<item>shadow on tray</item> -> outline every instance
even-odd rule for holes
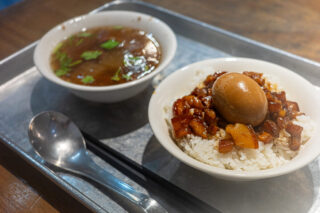
[[[108,104],[104,103],[97,103],[84,100],[77,97],[64,88],[56,85],[43,78],[41,78],[34,87],[31,97],[31,109],[34,115],[43,111],[54,110],[65,114],[71,118],[80,128],[100,139],[105,139],[119,136],[133,131],[145,125],[148,121],[148,103],[154,88],[150,86],[142,92],[136,96],[127,100],[117,103]]]
[[[295,172],[278,177],[263,180],[243,182],[228,181],[212,177],[204,173],[185,165],[175,158],[164,149],[154,136],[150,140],[144,152],[143,161],[143,165],[168,179],[176,185],[185,190],[209,204],[219,209],[223,212],[289,212],[293,213],[308,212],[317,196],[317,192],[313,190],[319,188],[319,182],[314,180],[319,179],[320,173],[318,167],[311,165],[318,162],[315,162]]]

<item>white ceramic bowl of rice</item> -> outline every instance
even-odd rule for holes
[[[298,169],[306,165],[316,158],[320,153],[320,134],[319,130],[320,118],[320,92],[319,88],[315,86],[294,72],[278,65],[263,61],[245,58],[219,58],[202,61],[192,64],[178,70],[166,78],[156,89],[150,101],[148,114],[151,127],[156,137],[163,147],[179,160],[192,167],[217,177],[230,180],[253,180],[273,177],[289,173]],[[286,146],[281,146],[281,135],[277,143],[267,144],[259,143],[259,149],[244,149],[223,154],[214,149],[218,141],[214,139],[206,140],[196,136],[191,136],[182,144],[184,151],[177,146],[170,133],[170,121],[172,114],[172,105],[175,100],[190,93],[208,75],[221,71],[236,72],[251,71],[262,73],[271,82],[279,87],[277,89],[286,91],[287,99],[299,103],[300,111],[305,113],[305,116],[299,116],[295,123],[303,127],[302,138],[302,145],[297,152],[292,151]]]

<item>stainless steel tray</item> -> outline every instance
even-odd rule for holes
[[[148,102],[153,90],[152,86],[137,96],[121,103],[109,104],[103,104],[88,102],[80,99],[71,94],[65,89],[50,83],[41,76],[34,67],[32,57],[36,42],[0,62],[0,137],[2,142],[15,151],[24,159],[35,167],[62,188],[91,209],[98,212],[126,212],[123,208],[91,184],[77,177],[51,169],[34,153],[29,143],[27,135],[27,125],[32,116],[42,111],[49,110],[59,111],[71,117],[82,129],[100,139],[110,146],[142,165],[209,204],[225,212],[320,212],[319,196],[320,172],[318,159],[298,171],[280,177],[250,182],[233,182],[216,179],[187,166],[180,162],[163,149],[154,136],[148,123],[147,112]],[[115,1],[96,9],[93,13],[108,10],[131,10],[150,14],[166,22],[175,31],[178,41],[178,50],[174,59],[163,75],[155,78],[154,85],[165,76],[183,66],[203,59],[230,56],[250,57],[269,61],[286,67],[298,73],[316,85],[320,86],[320,64],[315,62],[251,40],[150,4],[136,1]],[[95,155],[90,153],[96,162],[104,168],[110,170],[113,174],[139,189],[146,192],[145,190]]]

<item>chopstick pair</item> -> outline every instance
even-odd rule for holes
[[[204,213],[208,212],[212,213],[216,213],[220,212],[220,211],[211,206],[187,192],[178,187],[155,173],[148,169],[125,156],[117,151],[106,145],[94,137],[82,131],[82,133],[87,142],[87,146],[89,149],[91,151],[124,174],[143,187],[148,191],[150,195],[160,203],[170,212],[184,212],[188,213],[199,212]]]

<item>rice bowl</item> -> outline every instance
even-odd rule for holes
[[[251,180],[277,176],[291,172],[305,165],[310,162],[319,155],[320,144],[318,144],[316,138],[320,136],[317,130],[320,119],[319,113],[316,109],[319,105],[319,99],[314,86],[304,79],[296,74],[282,67],[266,62],[252,59],[238,58],[224,58],[220,59],[212,59],[196,63],[183,68],[172,74],[162,82],[156,90],[151,99],[149,106],[149,120],[156,137],[163,146],[173,155],[188,165],[212,175],[226,179],[239,180]],[[234,158],[230,157],[236,153],[230,153],[224,157],[217,155],[219,159],[198,154],[200,153],[194,150],[202,150],[206,152],[215,150],[208,148],[216,145],[214,139],[208,143],[202,144],[197,137],[191,137],[188,143],[183,143],[183,148],[188,154],[182,151],[172,139],[168,130],[169,126],[166,120],[171,115],[168,115],[168,106],[172,106],[172,101],[190,92],[201,80],[207,74],[221,70],[227,70],[233,72],[248,70],[252,70],[266,74],[271,81],[282,86],[287,91],[288,97],[292,100],[296,100],[301,106],[302,111],[306,113],[313,121],[314,125],[305,125],[305,123],[310,124],[308,116],[301,116],[296,120],[303,126],[305,130],[302,137],[306,140],[312,135],[309,141],[301,147],[301,151],[298,153],[289,152],[283,147],[281,147],[281,143],[273,148],[269,145],[261,145],[259,149],[239,152]],[[274,158],[274,153],[280,153],[281,157]],[[177,79],[184,84],[177,85],[176,81]],[[303,90],[299,89],[297,85],[303,87]],[[249,157],[255,156],[254,160]],[[292,80],[288,81],[288,77]]]

